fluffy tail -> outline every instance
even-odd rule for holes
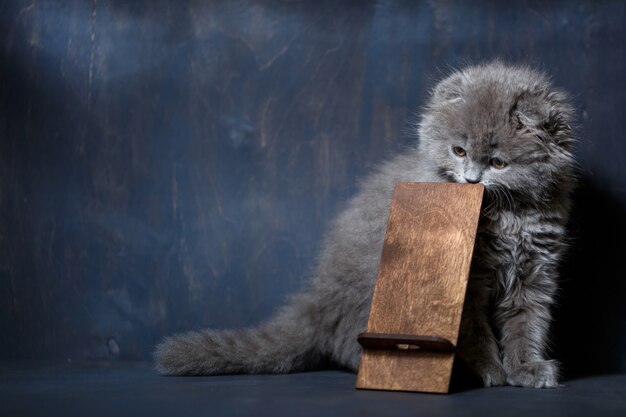
[[[315,331],[310,320],[306,320],[294,309],[287,309],[270,321],[257,328],[238,330],[226,330],[220,331],[208,330],[184,333],[166,338],[156,349],[155,354],[156,370],[163,374],[172,375],[208,375],[250,373],[285,373],[304,370],[315,366],[319,361],[319,355],[314,344]]]

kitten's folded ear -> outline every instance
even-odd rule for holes
[[[518,96],[510,111],[511,121],[518,130],[523,130],[534,134],[542,140],[555,143],[563,147],[568,148],[573,144],[572,131],[570,124],[573,117],[573,108],[569,103],[567,95],[563,92],[558,90],[533,92],[526,90]]]
[[[463,89],[463,76],[457,72],[439,82],[435,87],[432,93],[432,99],[434,103],[443,102],[448,102],[462,99]]]

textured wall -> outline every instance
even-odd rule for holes
[[[583,184],[577,196],[573,248],[565,267],[556,333],[556,348],[571,373],[626,370],[626,275],[622,260],[626,254],[626,139],[622,136],[625,104],[625,1],[585,2],[517,2],[409,1],[347,2],[325,1],[40,1],[2,1],[0,12],[0,356],[12,358],[147,359],[154,343],[164,334],[200,326],[225,327],[253,325],[266,317],[304,282],[325,225],[355,189],[355,181],[389,153],[411,142],[405,121],[423,103],[429,87],[450,67],[494,57],[532,63],[552,73],[556,83],[572,92],[580,117],[580,159]]]

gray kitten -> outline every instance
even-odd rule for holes
[[[355,372],[358,368],[361,349],[356,336],[365,330],[379,261],[394,184],[399,181],[481,183],[486,187],[486,196],[479,229],[458,346],[458,354],[482,379],[486,386],[511,385],[540,388],[558,386],[558,364],[545,358],[552,304],[557,286],[557,265],[565,247],[563,240],[570,204],[569,196],[574,184],[571,128],[569,124],[573,112],[564,93],[553,88],[545,76],[528,68],[494,62],[453,73],[435,87],[417,128],[420,143],[415,148],[395,156],[362,182],[359,190],[342,213],[332,222],[309,286],[298,294],[271,319],[256,329],[190,332],[170,337],[158,346],[155,353],[157,370],[163,374],[184,375],[205,375],[243,373],[282,373],[313,369],[328,359]]]

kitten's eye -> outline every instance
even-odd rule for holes
[[[466,155],[466,150],[459,146],[454,146],[452,149],[455,154],[460,157],[465,157]]]
[[[506,162],[505,162],[499,158],[492,158],[490,161],[490,165],[495,168],[498,169],[502,169],[506,167],[507,166]]]

